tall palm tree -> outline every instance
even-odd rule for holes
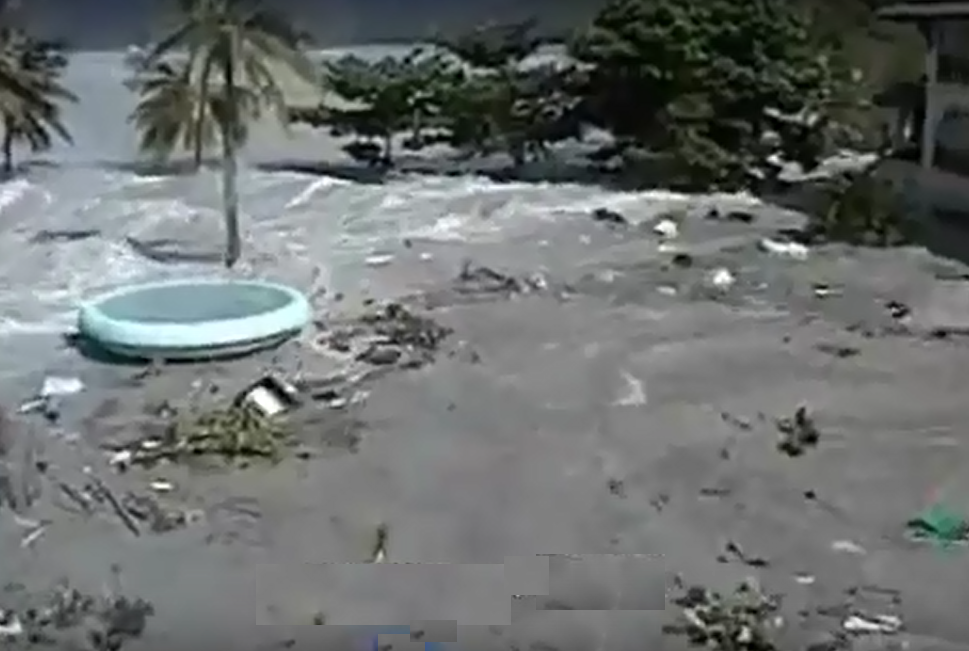
[[[207,120],[203,117],[209,112],[217,125],[222,149],[222,188],[226,235],[225,264],[231,268],[241,256],[241,238],[238,221],[237,152],[245,137],[245,123],[255,115],[258,106],[268,106],[283,125],[286,121],[286,108],[283,90],[277,80],[282,70],[310,83],[318,82],[320,73],[302,50],[303,36],[283,19],[260,5],[257,0],[175,0],[178,19],[176,27],[159,41],[149,53],[146,62],[150,67],[168,56],[181,51],[187,55],[186,70],[194,90],[194,118],[182,113],[194,133],[192,143],[204,142]]]
[[[0,123],[3,129],[3,137],[0,146],[3,158],[3,173],[8,174],[13,171],[13,148],[19,142],[24,143],[34,152],[46,150],[52,146],[55,135],[71,144],[72,138],[62,119],[61,102],[77,102],[77,97],[59,81],[68,63],[62,43],[33,39],[19,29],[5,27],[0,30]]]
[[[204,150],[216,144],[222,126],[219,120],[224,100],[224,88],[210,89],[204,104],[188,64],[162,60],[139,72],[136,83],[140,90],[140,100],[129,119],[140,134],[140,149],[158,160],[167,159],[179,147],[193,152],[193,172],[202,166]],[[259,116],[258,97],[246,87],[237,90],[237,97],[245,115]],[[235,131],[237,147],[243,143],[247,134],[246,123],[241,123]]]

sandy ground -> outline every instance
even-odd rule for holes
[[[169,367],[142,379],[138,369],[85,362],[81,376],[89,390],[65,401],[57,427],[26,415],[4,431],[8,468],[19,504],[0,511],[0,574],[7,586],[2,607],[13,608],[62,577],[85,591],[99,592],[117,569],[123,590],[155,605],[145,634],[126,648],[168,648],[180,642],[226,642],[238,649],[297,648],[361,635],[354,625],[410,623],[453,648],[543,648],[618,651],[682,647],[660,631],[677,613],[669,600],[675,576],[725,591],[747,575],[785,596],[783,648],[800,648],[838,628],[846,607],[900,615],[905,630],[888,640],[876,635],[857,639],[860,649],[903,641],[909,649],[965,649],[968,558],[963,548],[941,549],[906,539],[903,524],[936,493],[963,510],[969,486],[965,473],[969,346],[960,338],[928,335],[945,310],[953,326],[962,320],[942,303],[964,305],[963,268],[915,249],[863,251],[835,247],[813,250],[804,262],[759,252],[757,237],[797,222],[795,216],[765,207],[752,225],[708,220],[700,209],[684,221],[675,245],[695,256],[692,268],[676,268],[648,224],[611,228],[598,223],[549,224],[521,239],[473,247],[415,241],[369,279],[377,297],[397,297],[455,331],[431,366],[393,372],[361,385],[369,397],[348,409],[316,408],[300,435],[309,457],[239,469],[192,470],[173,465],[116,474],[98,446],[139,430],[147,403],[180,402],[214,382],[226,396],[268,369],[288,377],[323,377],[342,363],[310,346],[314,334],[259,358],[193,367]],[[197,512],[197,521],[171,532],[132,534],[109,508],[71,509],[60,484],[76,487],[97,476],[115,493],[150,493],[148,483],[164,477],[176,487],[162,502]],[[542,274],[548,289],[509,296],[459,294],[451,282],[465,257],[508,274]],[[779,452],[774,419],[790,415],[805,404],[822,434],[819,446],[794,459]],[[375,528],[382,521],[389,526],[388,563],[368,564]],[[355,312],[362,296],[319,303],[323,322]],[[723,265],[738,281],[724,292],[705,287],[705,275]],[[722,556],[727,540],[769,563],[759,568]],[[890,299],[911,306],[912,316],[900,321],[885,307]],[[42,532],[25,542],[27,519],[43,524]],[[837,291],[819,296],[818,282]]]

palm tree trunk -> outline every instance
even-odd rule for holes
[[[238,261],[241,255],[241,239],[238,216],[239,202],[237,187],[237,169],[236,148],[239,113],[237,104],[236,89],[234,85],[234,50],[230,50],[223,62],[223,71],[225,87],[226,115],[221,128],[221,137],[223,150],[222,173],[222,190],[226,235],[225,264],[227,268],[232,268]]]
[[[2,143],[3,161],[3,174],[9,176],[13,171],[13,135],[9,129],[5,129]]]
[[[195,119],[193,126],[193,170],[197,172],[201,168],[203,155],[203,140],[206,115],[209,100],[208,87],[208,70],[203,70],[201,74],[197,109]]]
[[[3,166],[2,171],[5,176],[9,176],[13,171],[13,145],[14,139],[13,130],[10,118],[3,119],[3,137],[2,146]]]

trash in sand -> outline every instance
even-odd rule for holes
[[[718,562],[725,563],[731,560],[735,560],[750,567],[767,567],[770,565],[769,561],[765,558],[748,554],[739,544],[732,540],[727,540],[723,547],[723,553],[717,557]]]
[[[60,397],[77,394],[81,392],[84,388],[83,382],[79,379],[74,377],[68,377],[48,376],[44,380],[38,396],[41,398]]]
[[[389,527],[384,523],[380,523],[377,527],[375,536],[375,540],[370,557],[370,563],[381,563],[385,561],[389,534]]]
[[[665,219],[657,223],[653,228],[654,233],[662,237],[670,239],[677,237],[679,233],[679,226],[673,220]]]
[[[395,256],[388,254],[376,254],[367,257],[365,260],[365,264],[370,267],[381,267],[390,264],[393,260]]]
[[[18,412],[22,414],[40,412],[51,422],[56,421],[60,415],[57,401],[61,398],[79,393],[84,390],[84,384],[80,379],[73,377],[48,376],[44,380],[40,389],[34,398],[20,405]]]
[[[251,384],[237,395],[233,405],[240,407],[247,404],[257,410],[265,417],[273,417],[290,409],[299,403],[298,390],[289,383],[272,376],[266,376]]]
[[[706,284],[718,290],[726,290],[733,286],[736,281],[735,275],[725,268],[722,267],[709,272],[706,277]]]
[[[19,617],[14,613],[0,609],[0,638],[13,638],[21,636],[24,632],[24,627]]]
[[[852,615],[845,619],[842,625],[843,630],[850,633],[857,634],[894,634],[899,632],[902,627],[902,622],[899,617],[892,615],[886,615],[879,614],[875,615]]]
[[[809,448],[816,447],[820,439],[820,433],[804,406],[799,406],[793,417],[776,419],[776,427],[782,438],[778,443],[778,449],[787,455],[793,457],[801,456]]]
[[[911,308],[903,303],[895,300],[890,300],[885,303],[885,307],[891,317],[897,320],[903,320],[907,318],[911,315]]]
[[[944,545],[966,542],[969,537],[969,522],[962,516],[941,504],[933,504],[909,521],[906,525],[908,533],[914,538],[922,540],[927,540]]]
[[[169,481],[165,480],[155,480],[149,483],[149,487],[156,492],[161,493],[168,493],[173,491],[175,487],[173,483]]]
[[[797,242],[777,240],[769,238],[764,238],[759,241],[759,248],[769,254],[787,257],[797,260],[806,260],[809,254],[809,250],[807,246]]]
[[[850,540],[838,540],[831,543],[831,549],[836,552],[847,553],[858,555],[862,555],[866,554],[866,550],[860,545]]]
[[[771,651],[779,648],[771,641],[776,632],[784,626],[784,621],[780,614],[780,597],[765,594],[753,580],[748,580],[740,585],[732,594],[723,595],[700,586],[688,587],[683,596],[674,599],[674,603],[682,609],[677,622],[663,627],[664,634],[682,636],[693,646],[740,651]]]

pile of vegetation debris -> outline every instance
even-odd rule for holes
[[[133,440],[106,446],[113,452],[112,463],[123,468],[130,465],[153,466],[162,462],[179,462],[204,458],[243,462],[254,459],[278,460],[284,451],[294,443],[293,429],[287,419],[267,415],[254,405],[237,401],[232,404],[207,406],[189,405],[180,409],[168,402],[148,408],[149,414],[153,419],[140,435]]]
[[[63,581],[41,594],[31,593],[21,586],[6,586],[0,602],[0,634],[5,649],[56,648],[70,648],[82,651],[120,651],[125,645],[142,637],[154,612],[152,604],[142,599],[125,596],[118,591],[103,595],[88,594]]]
[[[398,302],[390,302],[380,306],[373,307],[364,313],[349,320],[348,324],[334,326],[320,338],[320,343],[336,352],[352,355],[354,359],[372,366],[411,369],[422,367],[434,361],[435,356],[445,340],[452,334],[452,330],[425,316],[417,315]]]
[[[709,648],[718,651],[778,651],[774,636],[784,622],[779,614],[781,601],[778,597],[766,594],[751,580],[739,585],[732,594],[724,595],[700,586],[687,587],[682,595],[673,600],[681,609],[678,622],[664,627],[665,634],[684,637],[692,646]]]

